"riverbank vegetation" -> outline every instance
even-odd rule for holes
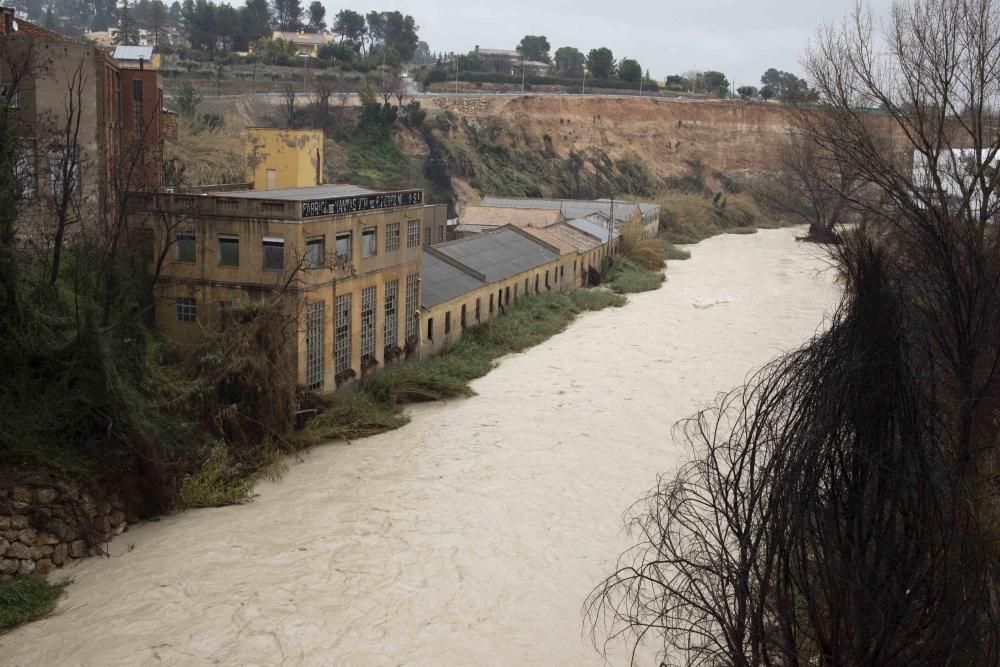
[[[690,448],[691,461],[665,476],[629,516],[639,541],[589,597],[586,608],[596,644],[630,635],[636,644],[656,638],[665,658],[685,664],[784,665],[798,664],[906,666],[916,664],[996,665],[1000,659],[1000,480],[996,475],[1000,443],[996,396],[1000,395],[1000,242],[995,224],[1000,212],[1000,135],[980,128],[997,128],[1000,79],[994,35],[1000,34],[1000,7],[995,0],[917,0],[896,6],[882,35],[864,10],[820,34],[805,63],[825,106],[789,109],[796,137],[814,146],[832,208],[856,212],[859,224],[828,246],[845,291],[827,329],[796,350],[782,356],[675,430]],[[885,110],[876,123],[858,99]],[[932,170],[924,179],[914,175],[914,161]],[[948,86],[926,86],[926,81],[948,81]]]
[[[65,587],[65,583],[52,583],[39,576],[19,576],[6,583],[0,583],[0,634],[19,625],[41,618],[51,612],[54,608]]]
[[[328,440],[351,440],[398,428],[409,422],[403,410],[409,404],[473,395],[468,383],[487,374],[501,356],[523,351],[540,343],[560,332],[581,313],[625,305],[625,298],[602,289],[580,289],[570,292],[548,292],[525,297],[515,303],[507,313],[481,325],[468,329],[456,343],[436,356],[415,361],[408,361],[385,369],[355,392],[341,392],[323,397],[323,409],[302,431],[300,441],[303,446],[315,445]]]

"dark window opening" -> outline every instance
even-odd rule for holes
[[[181,232],[176,235],[176,259],[180,262],[196,262],[196,238],[194,232]]]
[[[477,322],[481,320],[481,299],[477,297],[476,302],[475,315]]]
[[[325,244],[323,236],[318,238],[308,239],[306,245],[306,254],[305,259],[307,268],[320,268],[324,265],[325,255]]]
[[[445,313],[445,323],[444,328],[445,326],[444,332],[446,335],[450,333],[451,329],[451,315],[450,311]]]
[[[433,341],[433,318],[428,318],[427,323],[427,339]]]
[[[239,267],[239,240],[237,236],[224,235],[220,235],[218,239],[219,247],[219,266],[235,267]]]
[[[263,241],[263,268],[266,270],[283,270],[284,266],[284,239],[270,238],[265,237]]]

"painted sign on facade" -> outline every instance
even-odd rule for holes
[[[302,203],[302,217],[306,218],[322,216],[347,214],[351,213],[418,205],[423,204],[423,192],[418,190],[400,192],[380,193],[306,201]]]

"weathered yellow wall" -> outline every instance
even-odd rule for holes
[[[247,181],[253,184],[255,190],[310,187],[320,185],[322,180],[323,148],[323,135],[321,130],[300,130],[273,128],[247,128],[246,149],[248,160]],[[268,184],[268,170],[274,169],[276,179],[273,184]]]

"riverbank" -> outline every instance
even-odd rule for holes
[[[621,535],[621,512],[685,454],[670,438],[670,426],[742,380],[746,373],[815,333],[838,294],[819,247],[796,242],[797,229],[782,229],[745,236],[721,235],[700,243],[691,260],[671,265],[666,288],[631,296],[629,306],[583,314],[566,330],[525,353],[504,356],[491,373],[470,383],[477,396],[409,407],[406,427],[367,439],[315,448],[291,463],[283,481],[262,481],[252,504],[193,511],[136,527],[110,544],[111,558],[81,561],[67,572],[74,580],[53,615],[0,637],[0,654],[11,665],[189,663],[398,664],[602,665],[602,660],[581,636],[580,611],[584,598],[630,541]]]

